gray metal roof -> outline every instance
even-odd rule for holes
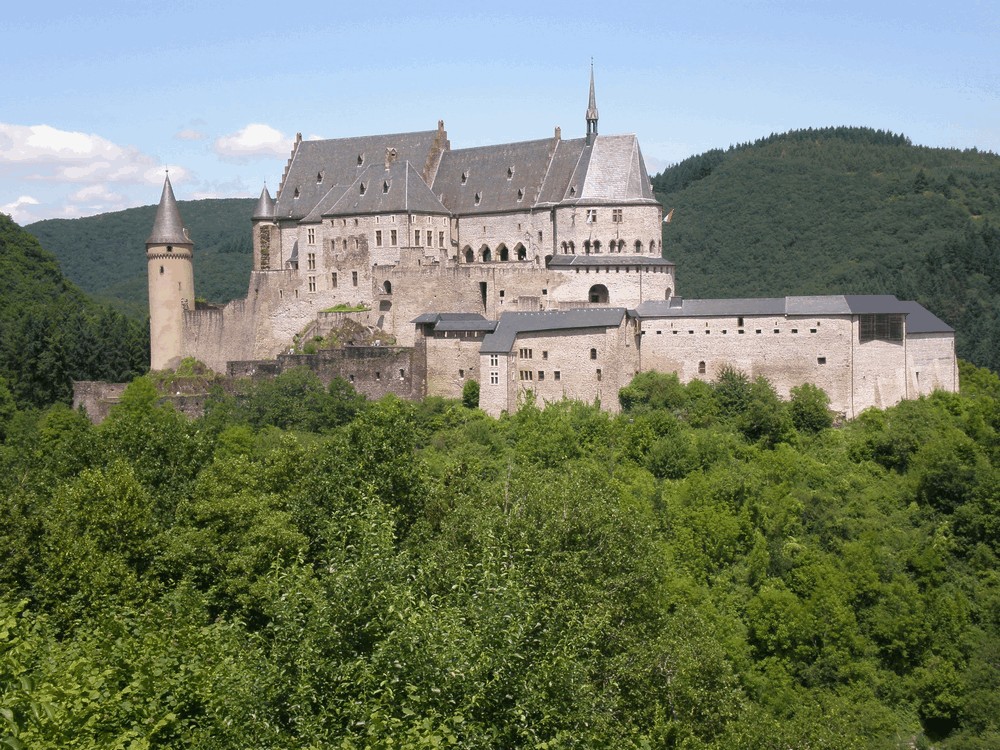
[[[539,195],[549,162],[557,142],[554,138],[494,145],[449,151],[444,153],[433,184],[433,191],[452,212],[465,215],[503,211],[527,210],[534,205]]]
[[[147,245],[192,245],[183,224],[169,178],[166,175],[160,200],[151,233],[146,242]]]
[[[395,148],[397,161],[408,161],[422,166],[427,163],[436,139],[443,130],[431,130],[409,133],[376,135],[334,139],[301,141],[295,148],[277,197],[275,211],[278,218],[302,219],[315,209],[320,201],[326,198],[330,206],[339,199],[365,168],[375,165],[384,166],[386,149]]]
[[[563,254],[553,256],[548,263],[549,268],[600,267],[629,266],[674,266],[673,262],[665,259],[647,256],[619,254],[583,255],[568,255]]]
[[[907,334],[948,333],[953,333],[954,329],[918,303],[913,301],[904,301],[900,304],[907,309],[906,328]]]
[[[497,325],[497,321],[489,320],[479,313],[451,313],[429,312],[420,315],[411,321],[414,324],[433,324],[435,331],[493,331]]]
[[[906,304],[899,300],[893,295],[845,295],[844,299],[851,312],[857,314],[907,313]]]
[[[680,305],[668,300],[646,301],[639,304],[636,309],[641,318],[679,317],[704,317],[742,315],[785,315],[785,298],[743,298],[738,299],[683,299]]]
[[[508,312],[501,315],[495,332],[484,337],[480,353],[506,353],[510,352],[518,335],[522,333],[573,329],[618,327],[627,313],[625,308],[613,307],[611,308],[590,308],[561,311],[521,312]]]
[[[275,215],[275,203],[265,185],[255,206],[252,217],[254,219],[273,219]]]
[[[411,163],[396,161],[386,169],[382,163],[365,168],[335,203],[321,211],[321,216],[396,213],[422,213],[449,214],[447,210],[431,191]],[[310,220],[317,219],[318,208],[305,219]]]

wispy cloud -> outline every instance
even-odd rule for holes
[[[203,140],[207,137],[206,134],[198,130],[191,128],[184,128],[176,133],[173,137],[179,140],[192,141],[196,141]]]
[[[16,222],[23,225],[34,220],[34,216],[28,207],[31,206],[36,206],[40,204],[38,200],[28,195],[22,195],[12,202],[0,206],[0,212],[8,214]]]
[[[232,134],[218,138],[214,144],[214,150],[222,158],[232,160],[243,160],[255,157],[287,156],[290,151],[292,139],[269,125],[257,123],[252,123]]]

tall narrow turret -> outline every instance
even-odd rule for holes
[[[194,308],[193,245],[184,227],[170,181],[167,175],[151,233],[146,243],[150,318],[151,370],[177,368],[183,353],[184,310]]]
[[[274,268],[281,269],[280,254],[277,242],[280,238],[275,220],[276,211],[275,204],[265,184],[255,207],[252,219],[253,225],[253,270],[270,270]]]
[[[596,103],[593,62],[591,64],[589,101],[586,113],[587,129],[587,141],[588,145],[592,145],[598,133],[598,111]]]

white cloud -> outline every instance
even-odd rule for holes
[[[17,223],[23,225],[30,223],[35,220],[34,215],[25,207],[40,205],[40,201],[29,195],[21,195],[13,202],[0,206],[0,212],[8,214]]]
[[[221,137],[214,142],[214,150],[221,157],[229,159],[240,160],[260,156],[287,156],[291,151],[292,138],[284,135],[279,131],[266,124],[252,123],[233,134]]]
[[[162,177],[162,170],[157,159],[129,146],[120,146],[98,135],[57,129],[48,125],[24,126],[0,122],[0,165],[29,170],[26,177],[33,180],[88,183],[123,182],[156,184],[161,178],[155,176],[158,171]]]
[[[95,202],[114,203],[122,201],[124,197],[119,194],[111,192],[105,185],[98,184],[83,188],[73,193],[69,196],[69,200],[75,202]]]

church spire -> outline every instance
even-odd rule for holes
[[[588,145],[592,144],[598,133],[598,111],[596,103],[594,76],[593,59],[591,65],[590,80],[589,101],[586,114],[587,126],[587,141]]]
[[[152,230],[146,245],[188,245],[192,244],[186,233],[168,175],[167,174]]]

